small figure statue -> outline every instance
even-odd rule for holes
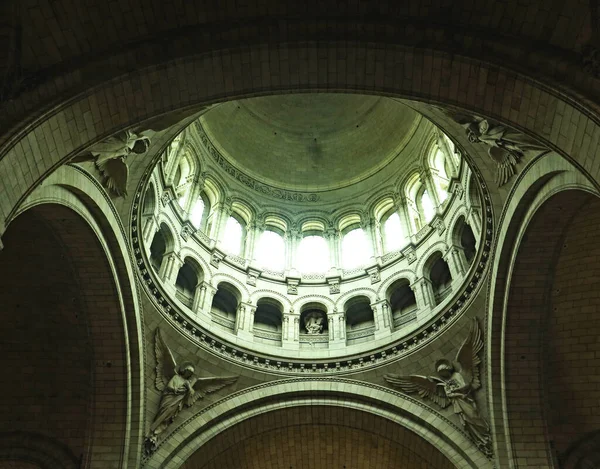
[[[324,318],[322,313],[318,311],[312,311],[307,313],[304,319],[304,323],[307,334],[319,334],[322,332],[324,325]]]
[[[127,130],[117,135],[108,138],[92,146],[85,152],[73,159],[74,162],[90,161],[94,161],[96,166],[104,178],[103,184],[114,194],[118,196],[124,196],[128,194],[126,189],[128,176],[128,169],[125,158],[132,153],[139,154],[143,154],[148,150],[150,139],[145,136],[140,136],[129,130]]]
[[[156,376],[155,381],[156,389],[162,392],[159,409],[150,427],[150,432],[146,438],[144,446],[146,456],[152,454],[156,449],[159,435],[172,423],[184,406],[191,407],[198,400],[203,398],[206,394],[211,393],[236,382],[237,377],[215,377],[199,378],[193,377],[195,370],[194,364],[187,361],[177,365],[172,353],[163,340],[159,329],[157,327],[155,335]]]
[[[474,391],[480,388],[479,366],[481,362],[478,354],[483,347],[480,330],[476,319],[474,318],[468,335],[459,350],[455,360],[458,366],[445,359],[438,360],[435,365],[435,369],[439,376],[423,376],[417,375],[403,376],[392,374],[384,374],[384,379],[391,385],[406,393],[412,393],[416,392],[423,398],[428,398],[444,409],[452,403],[454,412],[459,416],[462,424],[478,447],[487,455],[491,455],[491,438],[488,423],[481,417],[473,396]]]

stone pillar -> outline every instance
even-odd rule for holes
[[[247,340],[252,340],[252,331],[254,319],[254,314],[256,310],[256,306],[251,304],[242,302],[238,306],[236,313],[236,318],[234,330],[234,333],[238,335],[238,336]]]
[[[476,247],[479,248],[479,245],[482,227],[482,220],[481,207],[476,206],[472,206],[469,210],[467,217],[467,222],[471,227],[475,237],[476,241]]]
[[[246,226],[246,235],[244,251],[244,257],[251,261],[254,257],[255,244],[257,237],[258,227],[256,222],[252,222]]]
[[[198,315],[202,314],[202,308],[204,299],[206,292],[206,286],[203,281],[196,286],[192,306],[192,311]]]
[[[184,208],[185,212],[186,219],[188,219],[191,211],[199,197],[204,187],[206,177],[206,173],[202,173],[193,180],[187,200]],[[200,228],[202,225],[200,221]],[[204,213],[203,216],[204,219]]]
[[[327,320],[328,320],[328,324],[329,342],[333,342],[335,339],[336,334],[335,333],[335,328],[334,323],[335,323],[333,315],[328,315]]]
[[[451,170],[451,174],[447,174],[450,178],[454,178],[458,177],[457,158],[455,157],[455,153],[451,148],[447,139],[440,133],[437,139],[437,144],[440,149],[445,154],[445,159],[450,161],[452,164],[445,166],[450,166]]]
[[[424,310],[435,307],[435,300],[432,287],[430,280],[424,277],[419,278],[412,284],[410,286],[413,291],[417,305],[418,310]]]
[[[203,285],[206,287],[201,304],[202,304],[202,309],[208,316],[212,316],[211,311],[212,303],[214,296],[217,292],[217,289],[211,285],[203,281]]]
[[[398,197],[395,202],[395,209],[398,214],[401,226],[403,237],[403,246],[410,243],[410,235],[412,234],[413,230],[408,211],[407,201],[406,197]]]
[[[465,265],[460,257],[459,250],[463,249],[456,246],[451,246],[446,252],[443,257],[448,265],[452,279],[452,283],[458,282],[464,275],[465,269]]]
[[[387,300],[381,300],[371,304],[371,306],[373,311],[375,324],[375,338],[376,340],[382,337],[388,337],[394,329],[393,324],[393,320],[391,312],[391,306]]]
[[[340,235],[339,231],[333,228],[329,228],[325,233],[325,236],[327,240],[329,245],[330,259],[330,266],[333,267],[340,268]]]
[[[257,246],[260,241],[262,235],[266,229],[266,225],[263,223],[256,222],[254,230],[255,230],[254,237],[251,250],[252,254],[252,257],[246,256],[247,258],[251,260],[251,261],[256,260],[256,250]]]
[[[142,237],[146,244],[149,253],[150,246],[152,241],[152,237],[158,229],[156,218],[152,215],[146,215],[142,217],[143,222],[142,233]]]
[[[178,273],[183,264],[183,261],[175,252],[171,251],[164,256],[159,275],[162,279],[165,285],[169,286],[174,288],[177,276]]]
[[[345,312],[339,312],[334,310],[334,313],[328,314],[329,342],[329,349],[342,349],[346,347],[346,331]]]
[[[436,187],[431,170],[432,169],[428,168],[422,172],[420,178],[421,181],[425,186],[431,198],[433,205],[437,210],[440,205],[440,200],[437,187]]]
[[[286,249],[286,264],[285,269],[290,270],[296,268],[297,253],[301,234],[299,230],[292,228],[286,232],[284,238]]]
[[[294,342],[299,342],[300,322],[300,316],[298,315],[294,315],[293,318],[293,325],[292,323],[293,331],[293,338]]]
[[[362,222],[361,223],[361,228],[363,229],[370,247],[371,249],[371,257],[374,258],[377,254],[377,249],[374,235],[374,231],[375,219],[372,217],[370,217]]]

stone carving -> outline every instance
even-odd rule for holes
[[[325,318],[323,313],[319,311],[311,311],[305,315],[304,320],[304,324],[307,334],[321,334],[324,326],[324,322]]]
[[[212,143],[204,131],[200,123],[196,122],[197,129],[203,144],[209,153],[215,161],[225,172],[238,181],[251,189],[268,196],[283,200],[297,202],[317,202],[320,198],[316,193],[310,193],[294,192],[273,187],[260,182],[240,171],[227,161]]]
[[[146,152],[151,141],[148,137],[138,135],[130,130],[127,130],[93,145],[85,152],[73,159],[74,162],[93,161],[103,177],[103,185],[116,196],[126,196],[127,192],[126,188],[129,170],[125,160],[131,153],[142,154]]]
[[[590,44],[588,44],[582,48],[582,64],[585,71],[590,74],[596,78],[600,78],[600,49]]]
[[[164,341],[158,328],[155,333],[155,353],[156,365],[155,369],[156,373],[155,382],[156,389],[162,393],[158,411],[150,427],[150,431],[145,440],[144,451],[147,456],[153,453],[156,449],[159,435],[173,422],[184,406],[191,407],[198,400],[204,398],[206,394],[214,392],[237,381],[236,376],[197,378],[193,376],[195,372],[195,366],[188,361],[177,364],[171,351]]]
[[[226,256],[225,254],[217,250],[216,250],[211,254],[210,263],[211,265],[217,269],[220,267],[220,263]]]
[[[189,237],[189,236],[193,234],[195,230],[193,229],[188,225],[184,225],[181,231],[180,235],[184,241],[187,241]]]
[[[373,284],[377,283],[381,281],[380,271],[378,267],[374,267],[374,268],[367,269],[367,273],[369,274],[371,284]]]
[[[169,191],[165,191],[161,196],[160,200],[161,200],[162,205],[165,206],[172,200],[171,194]]]
[[[526,151],[547,152],[548,148],[522,133],[505,126],[498,124],[481,117],[456,114],[451,117],[464,127],[468,138],[471,143],[482,143],[488,146],[488,153],[490,157],[496,164],[496,182],[499,187],[503,186],[515,173],[515,166]]]
[[[330,294],[339,294],[340,292],[340,284],[339,280],[337,280],[329,282],[329,290]]]
[[[430,399],[444,409],[452,404],[454,412],[458,415],[464,427],[477,445],[485,454],[490,455],[492,450],[489,426],[480,414],[473,396],[474,391],[481,387],[479,367],[481,361],[478,354],[483,349],[483,343],[480,330],[476,319],[474,318],[471,324],[469,333],[460,348],[455,359],[457,366],[447,359],[441,359],[436,362],[435,369],[439,377],[414,375],[406,376],[391,374],[384,375],[384,379],[392,386],[406,393],[412,393],[417,392],[421,397]]]
[[[440,235],[445,231],[446,227],[443,218],[439,217],[436,217],[433,221],[431,225],[434,229],[436,229],[439,235]]]

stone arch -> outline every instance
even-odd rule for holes
[[[499,223],[500,229],[496,239],[491,276],[497,280],[489,286],[486,348],[487,358],[487,392],[489,402],[501,402],[500,406],[490,408],[496,462],[502,467],[519,467],[518,457],[522,464],[532,464],[524,467],[547,467],[551,459],[528,460],[527,450],[537,451],[538,455],[546,454],[550,458],[552,453],[545,427],[541,433],[546,436],[534,443],[514,434],[513,425],[519,426],[522,418],[511,419],[511,413],[519,406],[526,410],[522,417],[531,429],[535,426],[546,427],[544,406],[536,398],[533,389],[537,389],[539,400],[545,393],[536,366],[541,366],[539,360],[535,361],[532,357],[538,356],[539,340],[531,338],[532,349],[525,353],[514,346],[505,350],[503,343],[520,336],[514,329],[517,318],[513,316],[513,324],[508,328],[509,308],[509,289],[514,288],[511,284],[516,269],[514,252],[517,248],[536,213],[553,195],[573,189],[590,193],[596,193],[595,189],[587,179],[565,160],[554,154],[546,154],[523,170],[506,204]],[[509,375],[506,370],[510,355],[512,367],[523,368],[527,363],[531,368],[528,386],[532,389],[530,402],[523,396],[516,395]],[[545,244],[532,248],[538,250],[538,255],[549,248]],[[524,321],[534,320],[539,311],[524,317]],[[541,270],[549,270],[547,265]],[[569,223],[566,218],[562,223]],[[526,326],[529,331],[531,323]]]
[[[24,427],[20,430],[31,431],[41,427],[60,435],[67,428],[71,436],[62,436],[61,440],[90,468],[101,467],[136,457],[129,454],[129,434],[132,414],[139,418],[140,409],[132,409],[128,402],[131,398],[140,407],[139,395],[132,396],[133,390],[129,383],[131,366],[139,373],[140,355],[135,356],[135,364],[130,361],[125,306],[132,308],[131,314],[137,315],[130,285],[122,282],[123,267],[116,251],[114,260],[108,252],[113,241],[104,238],[94,219],[80,206],[59,203],[55,188],[52,203],[43,203],[43,199],[32,202],[9,226],[5,256],[19,255],[20,263],[10,262],[10,273],[8,277],[3,273],[3,285],[13,285],[3,293],[2,304],[25,308],[35,318],[35,301],[45,301],[46,320],[37,317],[37,324],[44,324],[44,338],[39,338],[40,343],[50,343],[43,350],[43,360],[30,346],[33,329],[27,335],[28,352],[21,350],[20,360],[28,360],[38,380],[50,370],[57,378],[47,378],[44,384],[49,395],[61,396],[66,392],[72,396],[67,401],[34,398],[42,409],[22,420],[23,424],[38,426],[34,429]],[[29,294],[30,299],[19,293],[24,275],[31,280],[31,275],[26,273],[28,259],[38,259],[33,287],[42,289],[35,295]],[[6,328],[11,331],[13,344],[18,351],[18,330],[26,330],[31,326]],[[26,404],[28,398],[21,387],[17,400],[5,395],[3,400]],[[89,446],[90,441],[104,440],[111,450],[103,453],[99,447]],[[71,378],[68,372],[70,365],[79,368],[78,378]],[[53,333],[51,323],[45,324],[52,316],[60,332]],[[93,379],[96,384],[94,389],[88,389],[85,381]],[[71,362],[67,366],[56,362],[60,357]],[[136,422],[135,437],[139,441],[141,430]],[[27,242],[26,252],[19,249],[19,242]],[[85,331],[76,331],[77,326],[89,330],[89,337]],[[58,368],[66,372],[61,376],[55,373]],[[136,344],[135,329],[130,340]],[[60,424],[61,419],[69,421],[69,425]],[[18,412],[19,406],[15,404],[11,408]],[[137,324],[137,317],[129,320]],[[19,373],[12,373],[13,381]],[[88,342],[79,344],[72,341]]]
[[[73,211],[91,227],[106,253],[111,252],[107,257],[113,271],[123,313],[121,317],[123,331],[120,336],[113,332],[111,336],[112,342],[106,342],[106,347],[116,342],[118,338],[127,344],[127,350],[123,357],[127,367],[129,385],[127,391],[130,400],[127,412],[129,439],[124,442],[126,460],[134,467],[139,465],[140,455],[136,449],[141,443],[144,433],[143,425],[144,405],[144,383],[142,322],[140,318],[140,295],[139,286],[134,269],[130,262],[129,246],[124,228],[113,203],[96,179],[84,170],[76,166],[67,165],[58,169],[48,178],[43,186],[35,190],[26,200],[18,214],[42,204],[58,204]],[[123,381],[116,379],[114,384],[121,386]]]
[[[250,293],[247,287],[236,278],[230,275],[221,273],[215,273],[212,278],[212,285],[216,288],[218,288],[219,284],[225,282],[230,284],[238,290],[239,294],[239,302],[248,302],[250,297]]]
[[[296,378],[280,380],[239,391],[204,409],[182,424],[177,431],[164,441],[147,463],[148,469],[176,469],[197,449],[223,431],[244,420],[279,408],[321,404],[327,406],[341,406],[350,407],[374,414],[409,428],[420,437],[431,441],[456,467],[466,467],[491,469],[492,464],[475,446],[461,430],[445,418],[417,400],[382,386],[345,379]],[[228,404],[235,399],[235,407]]]
[[[428,247],[426,251],[419,255],[418,263],[415,267],[415,271],[417,278],[421,278],[427,274],[427,268],[431,266],[429,266],[431,256],[438,252],[442,258],[448,249],[448,245],[443,241],[439,241]]]
[[[395,272],[383,281],[379,287],[377,291],[377,299],[384,299],[387,291],[390,286],[396,281],[400,279],[405,278],[412,285],[416,280],[418,278],[414,271],[408,269],[404,269]]]
[[[314,294],[312,295],[306,295],[301,297],[297,299],[292,303],[292,307],[296,313],[300,314],[299,313],[302,308],[309,303],[320,303],[324,305],[326,309],[326,312],[328,315],[334,312],[335,304],[331,298],[327,296]]]
[[[188,257],[194,260],[198,265],[202,272],[204,282],[211,283],[212,275],[212,271],[210,266],[198,252],[192,248],[188,246],[183,246],[179,252],[180,257],[183,258]]]
[[[369,298],[372,304],[378,300],[378,296],[374,289],[368,288],[359,288],[346,292],[338,297],[335,303],[334,308],[339,311],[343,311],[343,304],[351,298],[355,296],[365,296]]]
[[[275,291],[269,290],[259,289],[261,290],[256,290],[250,295],[249,303],[254,304],[261,298],[271,298],[283,304],[288,306],[288,310],[292,308],[292,303],[288,297]]]

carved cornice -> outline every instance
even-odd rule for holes
[[[317,202],[321,199],[317,194],[295,191],[291,191],[279,188],[260,182],[233,166],[212,143],[197,119],[194,126],[207,152],[220,167],[230,176],[247,187],[255,191],[267,196],[282,200],[302,203],[311,202]]]

